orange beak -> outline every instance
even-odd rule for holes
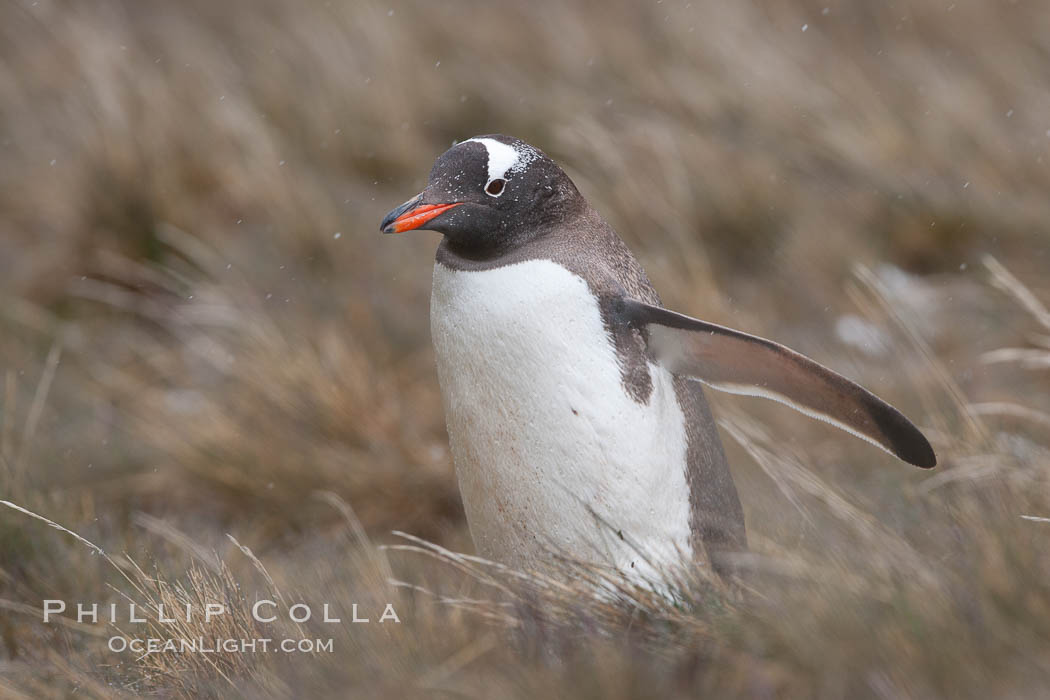
[[[459,202],[440,204],[418,204],[421,197],[417,196],[388,213],[381,223],[381,232],[386,233],[399,233],[420,228],[427,222],[463,203]]]

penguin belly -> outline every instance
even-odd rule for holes
[[[531,260],[485,270],[458,270],[435,264],[431,307],[431,326],[452,454],[471,535],[480,555],[522,569],[548,569],[558,556],[613,566],[649,581],[661,570],[692,560],[689,487],[687,483],[687,431],[671,373],[649,362],[653,390],[645,404],[633,399],[624,386],[613,340],[602,321],[598,301],[583,278],[550,260]]]

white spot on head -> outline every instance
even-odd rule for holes
[[[488,152],[488,182],[497,179],[505,179],[508,172],[515,168],[520,158],[520,153],[513,147],[491,138],[474,138],[467,140],[483,144]]]
[[[486,147],[488,158],[488,179],[485,185],[486,191],[489,184],[498,179],[507,180],[510,173],[523,170],[530,163],[539,157],[539,153],[531,147],[525,144],[512,146],[491,138],[471,138],[464,142],[478,142]]]

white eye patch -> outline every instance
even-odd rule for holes
[[[496,180],[507,180],[510,173],[521,170],[538,157],[538,153],[530,147],[523,149],[505,144],[495,139],[489,138],[471,138],[464,142],[474,141],[485,146],[488,156],[488,179],[485,186],[487,192],[491,183]],[[490,196],[499,196],[503,191],[501,187],[497,194],[490,194]]]

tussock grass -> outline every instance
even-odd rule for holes
[[[1049,11],[1038,3],[777,3],[510,3],[140,2],[40,2],[0,7],[0,498],[29,513],[0,508],[0,692],[15,697],[190,697],[635,696],[972,697],[1037,695],[1050,682],[1047,536],[1050,427],[1048,224]],[[380,216],[420,188],[431,159],[456,139],[493,131],[518,134],[554,156],[639,255],[670,307],[781,340],[859,380],[912,416],[932,439],[941,462],[934,473],[912,471],[850,438],[764,403],[712,396],[745,506],[753,550],[740,558],[741,582],[729,588],[700,565],[663,597],[603,569],[565,560],[561,577],[514,571],[473,557],[452,472],[426,323],[433,236],[379,237]],[[332,654],[116,655],[105,646],[120,631],[133,635],[334,638]],[[39,621],[43,599],[140,605],[148,620],[138,626]],[[259,598],[340,609],[344,624],[253,621],[244,608]],[[224,601],[233,613],[219,623],[161,622],[158,606]],[[373,620],[391,602],[402,624],[345,623],[354,603]]]
[[[99,695],[152,692],[192,697],[330,695],[356,690],[388,695],[495,693],[525,697],[544,692],[585,695],[686,694],[690,693],[925,697],[1037,692],[1050,674],[1044,662],[1050,618],[1045,522],[1049,513],[1047,442],[1012,426],[986,423],[996,411],[975,411],[951,381],[921,386],[925,403],[941,407],[932,433],[942,463],[938,472],[864,492],[820,474],[824,456],[812,446],[786,442],[738,406],[723,407],[720,426],[776,488],[782,513],[761,518],[749,507],[754,551],[738,556],[739,581],[729,586],[701,566],[676,578],[670,597],[602,567],[564,560],[557,575],[517,571],[400,531],[378,546],[349,504],[330,491],[310,495],[343,522],[260,556],[230,534],[223,548],[209,547],[164,520],[139,512],[131,526],[151,535],[140,549],[152,564],[143,568],[129,551],[116,556],[48,517],[6,501],[24,520],[4,522],[42,542],[59,535],[35,532],[31,519],[44,521],[72,538],[62,563],[80,567],[86,554],[105,560],[104,570],[69,593],[138,603],[148,618],[142,630],[116,623],[107,633],[166,638],[334,638],[334,651],[300,658],[254,654],[148,654],[95,670],[93,665],[112,658],[97,627],[68,620],[57,626],[30,621],[41,613],[33,604],[4,600],[4,606],[18,623],[8,641],[16,687],[40,690],[31,667],[60,689],[108,683]],[[247,613],[261,596],[285,613],[297,602],[328,602],[346,611],[355,603],[375,615],[388,602],[400,609],[401,624],[328,627],[315,619],[300,625],[286,618],[262,625]],[[997,261],[988,257],[989,281],[1007,292],[998,299],[1004,311],[1019,310],[1032,320],[1034,339],[1041,341],[1041,320],[1036,296]],[[215,622],[161,619],[160,609],[201,608],[216,601],[234,613]],[[856,296],[877,305],[884,289],[863,272]],[[790,522],[782,510],[795,511],[801,522],[790,542],[765,524]],[[901,343],[899,354],[938,363],[926,346]],[[74,652],[58,661],[48,649],[58,638]],[[917,372],[923,376],[951,376],[942,366]],[[1028,372],[1023,355],[1013,360],[1014,372]],[[28,579],[23,583],[22,596],[42,582]]]

